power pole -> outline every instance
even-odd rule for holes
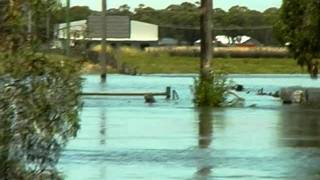
[[[70,56],[70,0],[67,0],[66,9],[66,35],[67,35],[65,47],[66,49],[66,55],[69,56]]]
[[[102,36],[100,57],[101,73],[101,82],[104,83],[106,82],[107,74],[107,56],[106,52],[107,50],[106,46],[107,36],[107,4],[106,0],[102,0],[102,18],[101,16],[102,22]]]
[[[200,26],[201,42],[201,46],[200,73],[201,79],[206,80],[208,80],[210,76],[210,63],[212,59],[213,54],[212,37],[212,12],[213,4],[212,0],[201,0],[201,9]]]

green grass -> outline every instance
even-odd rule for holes
[[[175,73],[179,74],[186,73],[199,73],[199,58],[195,57],[171,56],[165,53],[160,55],[156,54],[140,52],[136,52],[134,53],[119,53],[116,58],[122,63],[127,63],[131,67],[138,67],[138,72],[147,74],[162,73]],[[296,64],[297,63],[293,59],[283,58],[214,58],[212,62],[212,67],[214,68],[230,74],[296,74],[307,73],[307,71]],[[82,71],[85,73],[99,73],[100,69],[98,65],[96,65],[88,71]],[[4,68],[0,66],[0,73]],[[115,73],[115,70],[110,70],[109,72]],[[84,67],[84,69],[89,66],[87,63]],[[60,60],[63,56],[57,56]],[[54,55],[50,55],[51,58]]]
[[[308,73],[304,70],[299,66],[296,63],[293,59],[279,58],[218,58],[214,58],[212,62],[212,67],[230,74],[287,74]],[[199,58],[195,57],[181,57],[175,56],[173,57],[165,54],[163,55],[155,55],[144,53],[138,53],[140,54],[128,55],[119,55],[118,58],[120,62],[124,62],[128,64],[132,67],[138,67],[139,72],[143,73],[199,73]]]

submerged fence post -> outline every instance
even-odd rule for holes
[[[166,88],[166,99],[168,99],[168,101],[171,97],[171,87],[169,86],[167,87]]]

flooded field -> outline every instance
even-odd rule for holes
[[[203,109],[197,109],[193,107],[190,87],[193,83],[192,75],[178,76],[152,75],[148,76],[131,76],[109,75],[107,85],[100,85],[98,76],[85,76],[83,92],[125,92],[164,91],[166,86],[170,86],[178,92],[180,99],[173,101],[167,101],[162,97],[156,97],[157,103],[150,105],[144,103],[143,97],[83,97],[84,106],[81,115],[81,129],[77,138],[71,141],[64,152],[59,164],[59,168],[64,174],[67,180],[139,180],[222,179],[302,179],[307,180],[320,179],[320,111],[312,108],[301,108],[294,106],[283,106],[279,100],[268,96],[255,96],[256,91],[262,87],[267,92],[274,92],[281,87],[297,85],[304,86],[320,87],[320,83],[302,75],[234,75],[230,77],[235,82],[244,85],[251,93],[240,93],[246,100],[244,107],[239,108]]]

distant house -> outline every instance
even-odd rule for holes
[[[231,37],[226,36],[222,35],[217,35],[219,36],[215,36],[213,41],[212,42],[214,45],[219,46],[228,46],[232,45],[232,41],[233,42]],[[195,45],[200,45],[201,41],[200,39],[194,42]]]
[[[252,47],[261,46],[262,44],[257,40],[251,37],[247,36],[238,36],[234,38],[234,42],[236,46],[243,47]]]
[[[259,41],[248,36],[237,36],[234,38],[224,35],[218,35],[217,37],[216,35],[212,43],[216,45],[217,46],[230,46],[247,47],[254,47],[263,45],[259,42]],[[199,45],[201,42],[201,40],[198,40],[194,42],[195,45]]]
[[[128,37],[108,37],[106,42],[110,45],[115,47],[120,46],[132,46],[136,47],[143,48],[150,46],[157,45],[159,41],[159,31],[158,25],[143,22],[139,21],[131,20],[126,24],[119,24],[119,22],[111,16],[108,16],[110,19],[107,24],[108,34],[111,31],[115,31],[113,27],[117,26],[121,26],[125,27],[128,31]],[[98,44],[102,40],[101,36],[92,36],[89,31],[88,20],[81,20],[79,21],[74,21],[70,23],[70,33],[71,45],[75,45],[76,43],[84,40],[88,42],[89,44],[94,45]],[[60,42],[66,40],[67,36],[66,30],[67,24],[63,23],[56,25],[56,37]],[[98,24],[94,28],[100,27]],[[114,34],[117,32],[111,32]]]
[[[233,39],[231,37],[223,35],[217,35],[219,36],[215,36],[215,41],[218,46],[229,46],[233,44]]]

